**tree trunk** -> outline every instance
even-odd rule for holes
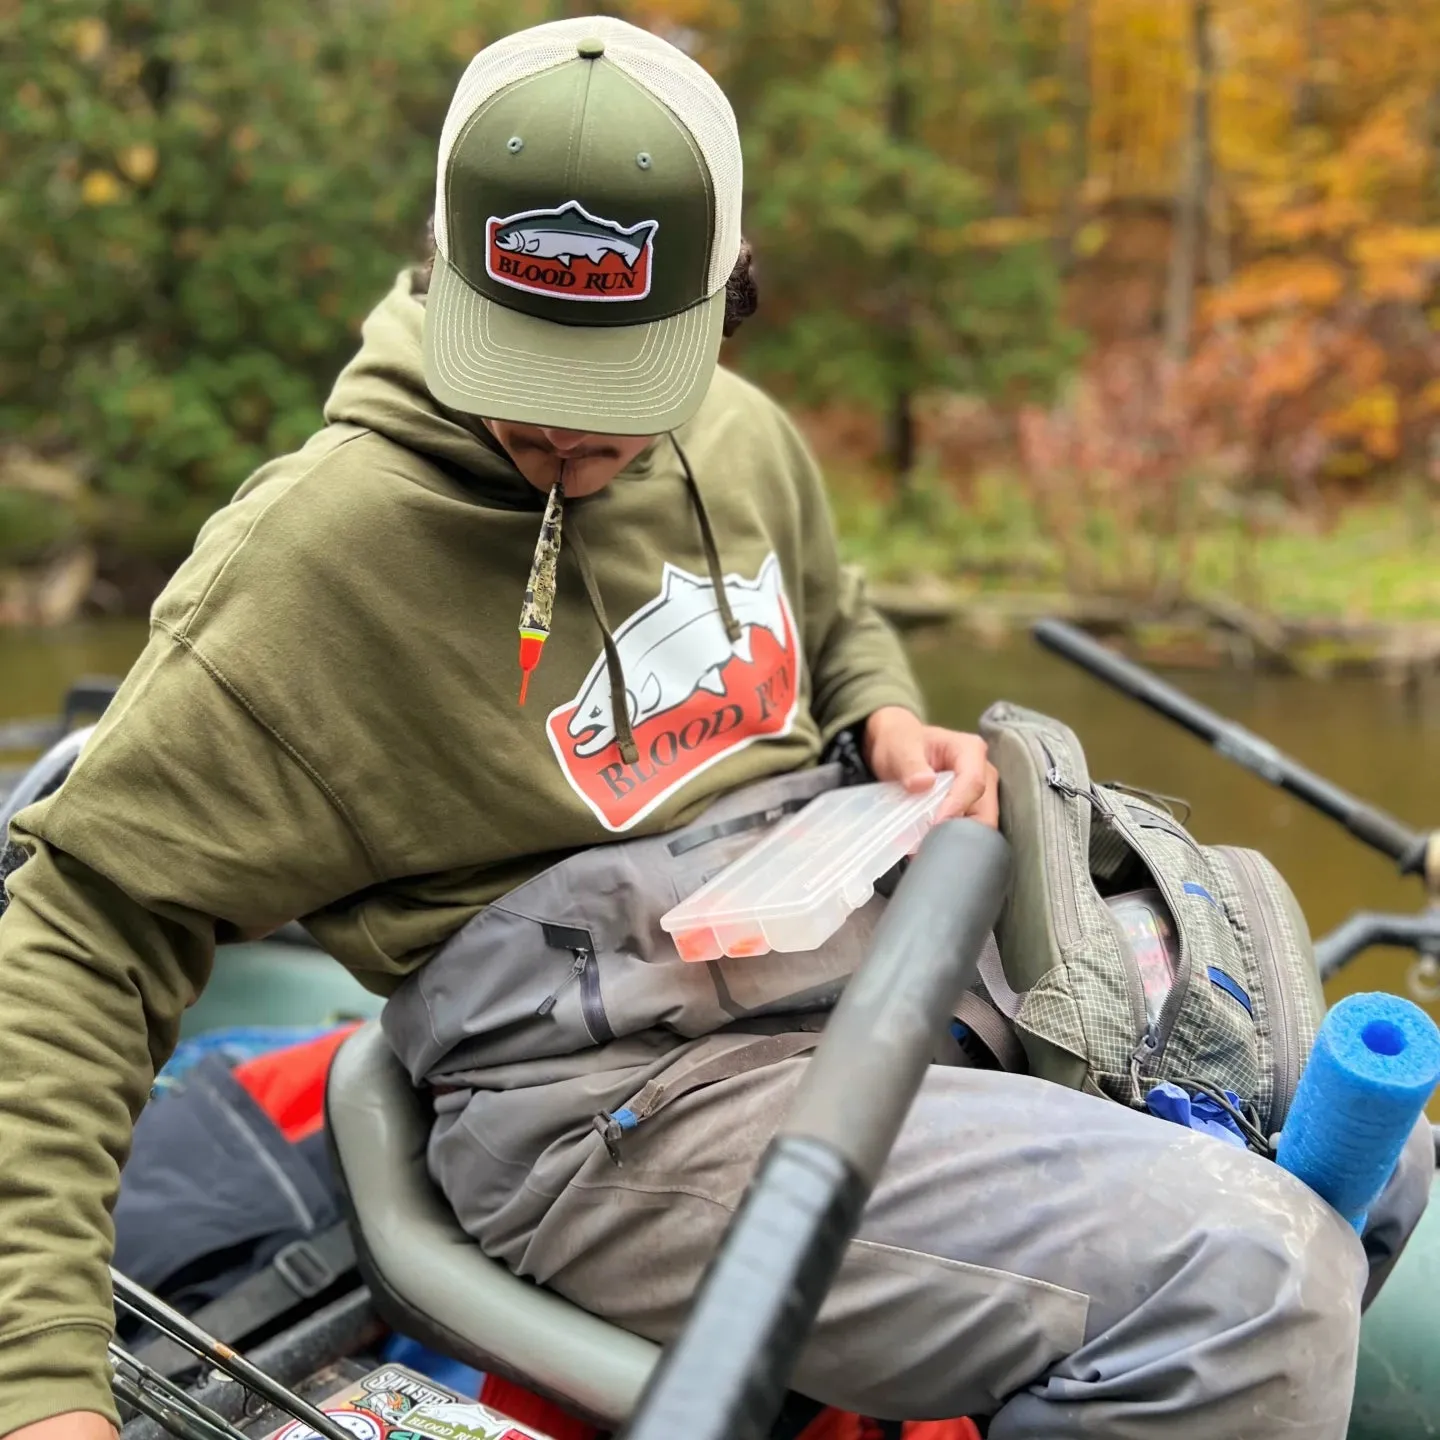
[[[1058,249],[1058,258],[1062,271],[1068,273],[1075,261],[1075,243],[1085,218],[1084,188],[1088,173],[1088,148],[1091,107],[1090,74],[1090,35],[1091,17],[1090,0],[1071,0],[1065,46],[1064,71],[1065,110],[1068,133],[1068,188]]]
[[[1189,350],[1198,267],[1210,184],[1210,97],[1213,74],[1213,56],[1210,41],[1211,0],[1191,0],[1192,81],[1186,139],[1179,183],[1177,187],[1165,313],[1165,349],[1172,358],[1184,360]]]
[[[1319,12],[1321,0],[1301,0],[1302,75],[1296,92],[1293,119],[1296,128],[1312,126],[1317,123],[1319,116],[1319,98],[1316,74],[1319,55]]]
[[[894,476],[897,494],[903,505],[907,503],[915,464],[915,430],[909,378],[912,338],[911,300],[908,256],[898,253],[887,300],[892,371],[892,389],[885,436],[886,458]],[[905,70],[906,46],[904,0],[880,0],[878,17],[887,77],[886,116],[888,137],[898,145],[909,140],[911,128],[911,99]],[[905,188],[902,176],[896,201],[903,207],[906,203]]]
[[[1000,109],[995,137],[995,211],[999,216],[1014,217],[1021,212],[1021,186],[1020,182],[1022,117],[1019,104],[1007,104]],[[1020,24],[1020,0],[990,0],[992,50],[996,64],[1004,67],[1007,86],[1021,86],[1025,82]],[[1007,101],[1014,96],[1010,90]]]
[[[908,494],[916,461],[915,428],[912,399],[908,391],[898,388],[893,397],[886,425],[886,442],[887,459],[893,470],[898,492],[902,498]]]

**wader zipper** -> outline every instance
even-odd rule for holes
[[[572,946],[574,959],[569,970],[556,987],[537,1007],[536,1014],[543,1017],[551,1013],[566,990],[576,981],[580,982],[580,1003],[582,1020],[595,1044],[607,1043],[616,1037],[605,1013],[600,991],[598,962],[593,950],[584,946]]]
[[[582,1019],[596,1044],[604,1044],[616,1039],[606,1014],[601,996],[598,959],[593,951],[585,950],[585,961],[580,974],[581,991],[580,995]]]
[[[564,991],[573,983],[582,977],[589,963],[590,950],[577,947],[574,951],[574,959],[569,971],[556,987],[538,1006],[535,1013],[539,1016],[548,1016],[554,1009]]]

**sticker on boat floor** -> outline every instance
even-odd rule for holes
[[[486,1406],[428,1380],[403,1366],[382,1367],[321,1402],[320,1409],[357,1440],[551,1440],[545,1433],[515,1421]],[[315,1430],[304,1422],[293,1421],[272,1433],[268,1440],[320,1440]]]

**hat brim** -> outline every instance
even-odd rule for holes
[[[450,408],[492,419],[619,435],[657,435],[683,424],[699,409],[713,377],[722,337],[725,290],[671,317],[634,326],[567,325],[539,319],[497,304],[471,287],[448,262],[437,254],[425,309],[423,352],[425,381],[435,397]]]

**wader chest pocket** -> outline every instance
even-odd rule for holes
[[[837,784],[838,766],[773,777],[724,798],[690,826],[671,833],[609,843],[576,852],[514,889],[473,918],[425,965],[405,980],[385,1008],[384,1026],[389,1042],[418,1084],[461,1071],[580,1052],[622,1037],[660,1029],[691,1039],[710,1034],[747,1017],[825,1008],[859,962],[882,900],[865,907],[823,949],[814,952],[708,964],[685,964],[658,921],[681,894],[694,892],[705,875],[724,867],[765,833],[769,813],[795,808]]]

